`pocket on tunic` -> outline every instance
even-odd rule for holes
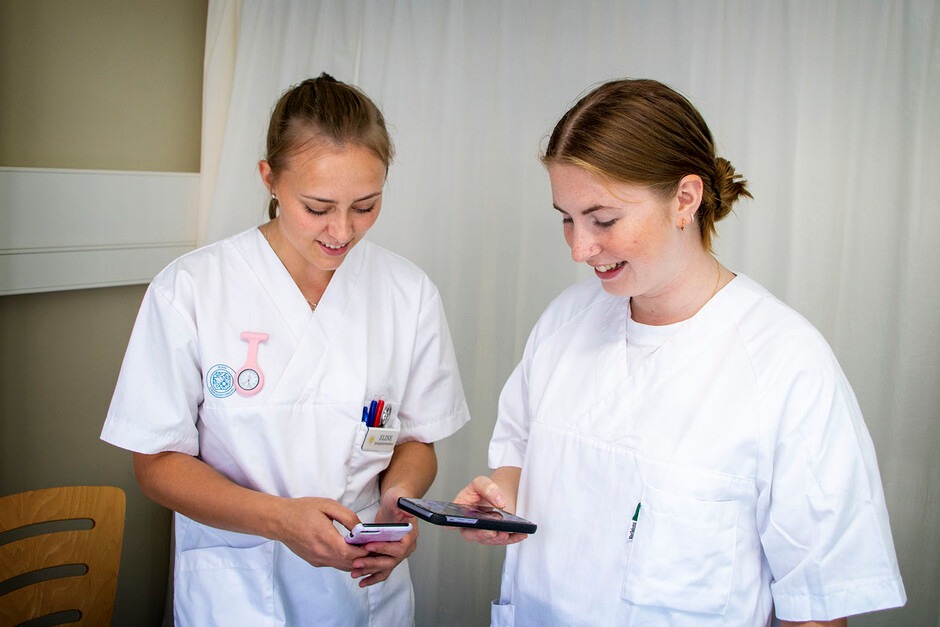
[[[192,549],[183,551],[178,555],[175,569],[174,604],[175,625],[181,626],[230,625],[250,625],[277,626],[284,625],[283,612],[276,604],[273,581],[273,567],[275,542],[270,541],[246,549],[226,546]]]
[[[714,615],[723,615],[730,599],[735,561],[738,507],[737,501],[699,501],[646,486],[641,500],[642,504],[621,591],[622,598],[634,604]]]
[[[515,622],[514,619],[514,605],[510,604],[500,604],[495,601],[491,604],[491,627],[513,627]]]
[[[392,415],[387,422],[386,426],[381,429],[383,433],[387,432],[394,435],[394,443],[386,448],[362,448],[369,434],[369,428],[363,423],[359,423],[349,456],[347,468],[347,490],[354,494],[359,494],[358,489],[350,489],[360,483],[364,485],[370,482],[388,467],[398,438],[400,434],[400,421],[396,415]],[[355,510],[368,506],[378,498],[376,485],[376,494],[372,495],[363,502],[356,501],[351,507]]]

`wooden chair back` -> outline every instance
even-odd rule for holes
[[[126,503],[124,492],[115,486],[72,486],[36,490],[0,497],[0,625],[15,625],[48,615],[80,625],[111,626],[122,544]]]

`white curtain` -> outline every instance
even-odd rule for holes
[[[656,78],[687,94],[709,122],[723,154],[747,177],[755,197],[719,226],[718,254],[725,264],[756,279],[808,317],[827,336],[856,390],[877,449],[898,554],[909,597],[907,608],[856,619],[856,625],[940,625],[940,390],[940,246],[940,213],[932,203],[940,169],[940,7],[935,0],[726,1],[414,0],[312,1],[210,0],[206,61],[200,242],[207,243],[262,222],[266,202],[257,171],[269,112],[277,96],[291,85],[324,71],[364,89],[384,109],[399,153],[390,173],[383,215],[369,237],[422,265],[442,291],[474,421],[439,447],[440,473],[429,497],[448,499],[473,476],[486,471],[486,450],[500,387],[519,357],[528,331],[549,299],[587,272],[570,261],[538,153],[554,122],[585,89],[602,80],[622,76]],[[419,549],[411,560],[420,625],[488,625],[488,603],[497,593],[502,551],[464,543],[455,533],[424,526]],[[598,503],[598,521],[610,506]]]

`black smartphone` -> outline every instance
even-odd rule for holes
[[[537,524],[494,507],[482,506],[472,506],[440,501],[407,498],[401,497],[398,501],[399,508],[433,524],[447,526],[472,528],[530,534],[536,533]]]

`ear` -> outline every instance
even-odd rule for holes
[[[681,227],[693,221],[696,213],[701,204],[703,193],[703,182],[700,176],[693,174],[689,174],[682,178],[679,183],[676,194],[677,205],[677,213],[676,217]]]
[[[259,173],[264,184],[270,194],[274,195],[274,182],[273,173],[269,163],[265,160],[261,160],[258,164]]]

